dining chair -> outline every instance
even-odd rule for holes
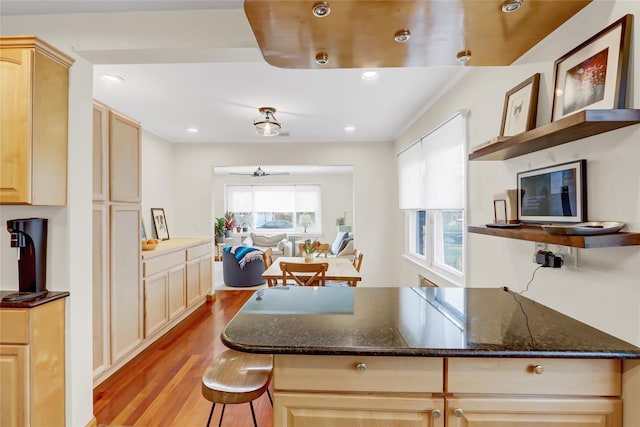
[[[359,272],[362,264],[363,258],[363,254],[360,250],[356,249],[355,250],[353,256],[354,256],[353,261],[353,265],[355,269]],[[352,280],[354,281],[350,281],[349,286],[354,287],[358,286],[357,285],[358,281]]]
[[[317,256],[323,256],[327,259],[329,251],[330,246],[329,243],[322,243],[317,247],[315,253],[316,251]],[[298,252],[299,256],[303,256],[304,254],[304,243],[298,243]]]
[[[328,263],[300,263],[280,262],[280,268],[282,272],[282,283],[285,287],[287,284],[287,280],[290,279],[294,281],[294,283],[300,286],[325,286],[326,280],[326,273],[328,269]]]
[[[263,251],[262,257],[265,270],[266,271],[273,263],[273,252],[272,248],[268,248]],[[277,286],[277,280],[271,279],[267,279],[268,288],[269,287]]]

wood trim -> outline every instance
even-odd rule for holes
[[[0,48],[13,48],[24,49],[28,48],[37,49],[39,52],[60,64],[68,68],[75,62],[75,59],[35,36],[2,36],[0,39]]]
[[[90,421],[84,426],[87,427],[97,427],[98,425],[97,420],[95,416],[95,414]]]

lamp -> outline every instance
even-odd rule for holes
[[[281,125],[277,120],[274,115],[276,109],[272,107],[260,107],[259,112],[264,116],[259,118],[254,121],[255,130],[258,135],[267,136],[274,136],[280,134]]]

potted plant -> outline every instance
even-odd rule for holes
[[[223,217],[219,217],[215,219],[215,239],[216,243],[225,243],[225,231],[226,233],[225,218]]]
[[[312,262],[315,256],[316,251],[319,247],[320,246],[320,242],[316,240],[311,241],[310,239],[306,239],[302,247],[304,254],[304,258],[305,262]]]
[[[225,233],[226,237],[231,237],[231,233],[232,231],[236,226],[236,222],[234,216],[234,214],[230,212],[226,212],[225,217],[224,215],[225,227]]]

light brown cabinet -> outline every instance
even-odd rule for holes
[[[384,426],[510,427],[539,425],[563,427],[570,425],[601,427],[621,427],[622,423],[621,360],[604,359],[451,358],[286,355],[274,355],[274,424],[288,427],[297,426],[355,425]]]
[[[18,309],[0,309],[0,426],[65,426],[65,299],[61,298],[32,308]]]
[[[327,356],[274,355],[274,425],[286,427],[303,426],[307,427],[363,425],[378,427],[445,427],[445,404],[442,396],[443,382],[443,359],[439,358]]]
[[[137,122],[113,111],[108,106],[94,101],[93,110],[93,292],[93,357],[94,379],[113,371],[113,367],[128,360],[142,343],[144,337],[143,288],[140,263],[141,243],[140,168],[140,127]]]
[[[32,36],[0,37],[0,110],[1,114],[0,143],[0,204],[39,205],[66,205],[67,191],[68,109],[68,70],[74,60],[33,35]]]

